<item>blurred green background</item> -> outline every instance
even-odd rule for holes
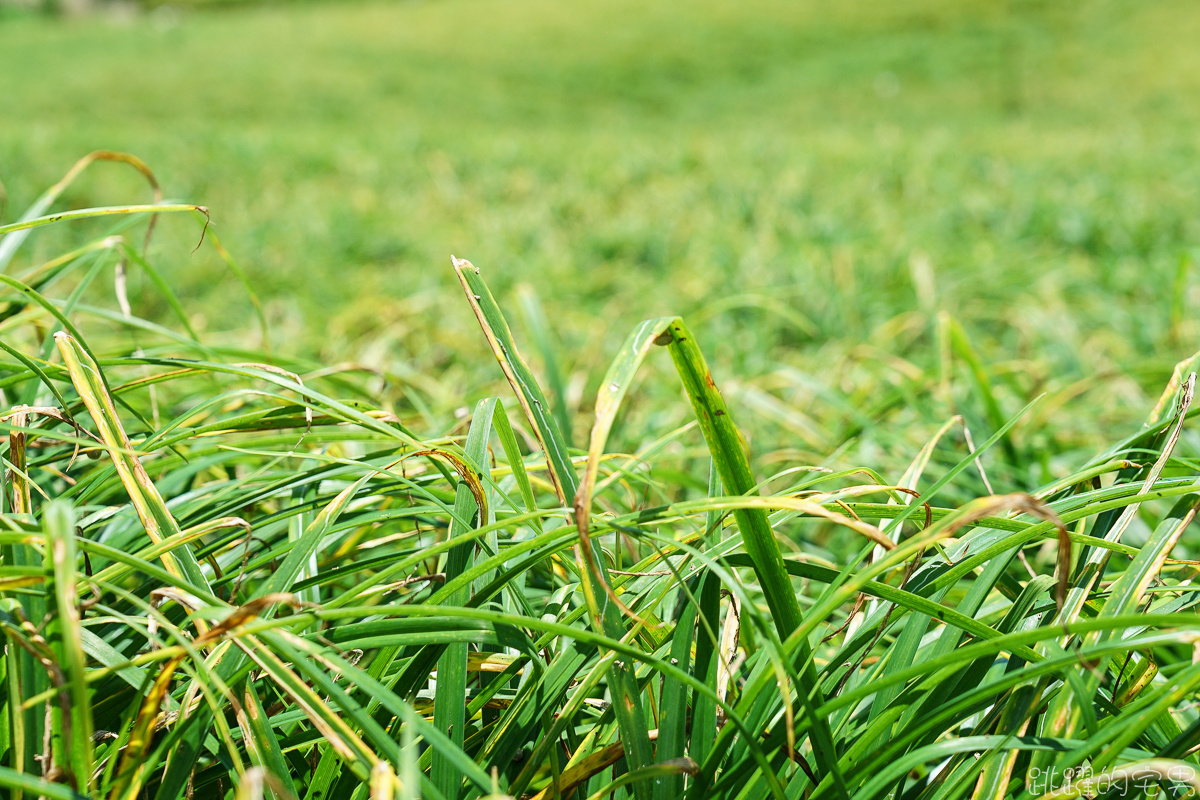
[[[1013,434],[1028,478],[1056,472],[1054,458],[1131,431],[1152,404],[1175,362],[1197,350],[1195,254],[1200,203],[1200,8],[1193,0],[786,2],[779,0],[409,0],[258,5],[122,6],[75,18],[0,6],[0,168],[13,218],[83,154],[100,147],[132,152],[151,164],[171,197],[209,205],[218,232],[264,298],[277,351],[331,363],[353,360],[384,371],[402,409],[449,428],[454,410],[493,390],[496,373],[454,280],[449,254],[472,259],[515,315],[521,297],[539,299],[553,337],[549,355],[525,348],[539,370],[556,361],[579,438],[603,368],[631,327],[645,317],[681,312],[690,321],[762,458],[903,464],[951,413],[962,413],[984,435],[1040,392],[1051,394]],[[211,337],[255,343],[246,294],[210,248],[191,254],[198,228],[170,219],[150,251]],[[148,193],[131,170],[100,164],[66,195],[71,207],[142,201]],[[672,409],[646,401],[640,419],[649,433],[682,413],[671,381],[662,380]],[[31,263],[62,250],[49,233],[28,249]],[[148,291],[141,312],[163,312]],[[950,340],[960,324],[970,346]]]

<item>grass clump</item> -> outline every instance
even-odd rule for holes
[[[456,259],[453,267],[481,330],[472,352],[483,361],[488,347],[512,391],[479,401],[455,429],[427,431],[393,412],[354,368],[314,368],[199,340],[183,312],[170,324],[135,317],[124,286],[135,267],[180,307],[131,235],[148,214],[191,213],[208,226],[200,206],[158,204],[52,213],[52,203],[77,171],[0,234],[0,258],[9,263],[34,229],[99,216],[116,222],[97,239],[3,279],[4,502],[0,535],[0,783],[12,797],[543,798],[1022,798],[1122,793],[1137,785],[1175,791],[1198,784],[1195,571],[1182,538],[1200,502],[1187,431],[1194,388],[1191,362],[1182,364],[1144,424],[1050,482],[1025,487],[1010,433],[1030,412],[996,418],[989,435],[931,477],[928,466],[952,419],[894,476],[871,468],[769,467],[752,460],[693,331],[676,316],[637,325],[600,383],[586,447],[569,444],[558,405],[541,389],[480,269]],[[691,419],[662,429],[634,453],[613,448],[610,435],[648,358]],[[968,353],[965,337],[948,326],[948,341]],[[139,160],[102,153],[132,165],[157,185]],[[100,287],[114,273],[116,302]]]

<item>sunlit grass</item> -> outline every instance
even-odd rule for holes
[[[459,357],[489,364],[511,387],[476,404],[451,431],[397,414],[356,367],[305,366],[195,338],[184,314],[158,325],[135,316],[127,296],[103,285],[136,270],[158,276],[138,250],[147,207],[126,207],[91,247],[6,275],[3,343],[5,506],[0,521],[0,628],[3,632],[0,783],[13,797],[462,798],[486,797],[783,798],[1024,798],[1100,784],[1119,792],[1155,780],[1196,783],[1200,717],[1191,700],[1199,686],[1193,548],[1182,540],[1200,502],[1190,424],[1195,364],[1182,363],[1141,426],[1113,432],[1108,450],[1072,462],[1064,478],[1023,488],[1027,462],[1076,456],[1016,443],[1013,433],[1036,416],[1039,401],[1006,416],[969,340],[949,315],[937,324],[950,355],[972,368],[988,429],[958,445],[962,422],[951,419],[897,470],[863,461],[843,471],[750,457],[735,422],[745,408],[720,395],[726,376],[705,363],[706,338],[677,317],[654,319],[634,328],[600,382],[590,423],[567,445],[559,405],[526,363],[481,265],[455,261],[462,288],[445,299],[476,317],[478,329]],[[12,259],[32,242],[116,209],[55,214],[50,201],[0,230],[0,255]],[[656,435],[635,453],[616,450],[609,434],[622,410]],[[163,219],[195,217],[195,239],[208,223],[194,205],[161,205]],[[549,337],[555,306],[532,328]],[[955,454],[935,475],[933,454]]]
[[[1040,4],[860,3],[623,3],[452,0],[434,3],[340,3],[147,16],[127,25],[12,18],[0,28],[0,72],[18,77],[0,97],[0,160],[14,209],[23,208],[81,154],[102,146],[136,152],[159,170],[168,197],[202,200],[265,302],[276,352],[380,369],[399,408],[443,429],[497,377],[468,355],[473,322],[445,300],[454,285],[447,252],[485,264],[500,299],[527,283],[546,308],[570,418],[581,428],[614,344],[605,334],[656,316],[682,313],[705,337],[712,362],[736,379],[726,389],[744,400],[743,424],[762,452],[800,449],[798,463],[821,462],[852,438],[848,463],[883,458],[896,468],[954,412],[975,427],[995,423],[960,362],[940,358],[938,311],[960,322],[987,369],[1000,412],[1011,415],[1043,390],[1051,397],[1015,434],[1018,442],[1040,435],[1083,458],[1120,426],[1135,424],[1176,361],[1189,355],[1199,331],[1194,322],[1197,167],[1197,14],[1192,3],[1095,2],[1065,10]],[[209,339],[240,327],[253,306],[215,252],[194,246],[192,226],[164,220],[157,263]],[[138,190],[125,171],[100,168],[72,186],[65,204],[85,208]],[[1021,462],[1020,486],[1067,474],[1069,461]],[[657,434],[636,421],[617,432],[633,448]],[[142,312],[158,320],[169,309],[147,290]],[[56,255],[34,240],[23,258],[31,265]]]
[[[1148,776],[1194,777],[1200,720],[1194,707],[1196,445],[1188,379],[1196,346],[1197,14],[1190,3],[975,4],[662,3],[445,0],[434,3],[325,3],[65,23],[6,12],[0,20],[0,172],[10,201],[0,220],[0,417],[5,475],[0,531],[0,787],[19,797],[306,798],[634,797],[638,800],[1036,798],[1083,772],[1128,795]],[[152,163],[109,154],[44,195],[83,152],[126,149]],[[165,204],[145,250],[147,203]]]

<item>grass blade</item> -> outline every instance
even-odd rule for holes
[[[470,302],[499,363],[508,378],[537,434],[547,457],[556,492],[566,505],[574,504],[578,480],[565,443],[538,383],[518,353],[503,315],[477,269],[466,260],[453,259],[454,266]],[[629,769],[635,770],[650,764],[653,759],[639,687],[631,663],[616,659],[610,669],[610,682],[614,697],[614,710],[620,727]],[[583,585],[595,627],[613,639],[622,639],[625,634],[622,615],[615,604],[607,602],[613,592],[602,565],[593,563],[585,571]],[[638,800],[650,800],[649,787],[638,782],[633,788]],[[605,595],[603,604],[589,577],[594,571]]]
[[[263,770],[270,779],[267,784],[273,794],[281,800],[289,800],[298,796],[291,774],[291,770],[284,756],[270,720],[252,683],[248,682],[243,695],[246,726],[243,730],[243,740],[247,742],[248,748],[252,747],[257,766]]]
[[[698,344],[681,319],[670,320],[651,341],[667,347],[690,400],[723,485],[731,495],[749,494],[755,486],[741,437],[717,388]],[[786,639],[802,625],[803,618],[778,545],[765,512],[759,509],[747,508],[734,511],[745,546],[752,560],[780,639]],[[834,784],[843,795],[837,752],[827,720],[813,716],[813,711],[823,700],[810,650],[805,642],[799,641],[794,654],[801,682],[798,688],[801,701],[812,720],[812,744],[818,771],[833,776]]]
[[[454,268],[486,337],[500,366],[514,390],[527,418],[531,421],[550,468],[550,476],[556,491],[564,504],[570,506],[574,501],[578,479],[561,432],[551,412],[550,407],[538,383],[517,349],[507,322],[477,268],[468,261],[452,257]]]
[[[132,446],[120,422],[110,394],[99,369],[92,357],[68,333],[60,332],[55,338],[67,369],[78,393],[94,422],[101,440],[109,452],[115,467],[148,536],[157,544],[170,537],[179,535],[181,531],[139,459],[132,454]],[[213,597],[209,584],[190,549],[186,545],[176,550],[162,553],[163,566],[172,574],[188,583],[194,591],[206,597]]]
[[[0,237],[10,234],[61,222],[128,214],[151,214],[192,211],[208,217],[208,209],[203,206],[191,204],[164,204],[160,205],[135,205],[91,208],[68,211],[28,219],[0,226]]]
[[[41,195],[22,216],[19,222],[27,222],[42,216],[61,195],[66,188],[91,164],[98,161],[114,161],[128,164],[143,175],[147,180],[153,191],[155,203],[161,202],[162,193],[157,180],[150,168],[140,159],[133,155],[112,151],[100,150],[93,152],[77,161],[61,180]],[[28,234],[28,228],[0,239],[0,272],[4,271]],[[146,236],[148,241],[153,227],[153,220]]]
[[[446,732],[454,746],[461,749],[465,740],[465,711],[467,691],[467,644],[463,642],[448,645],[438,660],[434,716],[434,723],[437,728]],[[476,407],[464,446],[466,463],[482,477],[487,475],[487,447],[498,402],[493,398],[481,401]],[[488,513],[477,502],[466,481],[461,481],[456,492],[455,517],[451,522],[448,533],[450,540],[465,532],[459,520],[477,521],[480,526],[489,520],[478,515]],[[448,800],[458,800],[462,779],[461,774],[446,757],[443,751],[434,751],[431,778],[434,784]],[[471,540],[449,550],[444,571],[447,581],[457,577],[471,566],[471,554],[476,542]],[[463,606],[470,597],[469,586],[464,586],[443,600],[450,605]]]
[[[47,640],[61,668],[66,685],[59,687],[60,695],[55,704],[57,711],[53,736],[62,749],[54,754],[58,764],[67,771],[68,780],[80,791],[90,793],[92,786],[91,778],[94,761],[91,712],[86,672],[86,660],[82,644],[76,571],[75,516],[72,508],[64,502],[55,501],[46,508],[45,517],[47,552],[47,578],[52,590],[55,612],[48,630]]]
[[[528,283],[517,287],[517,295],[525,322],[542,357],[545,367],[547,382],[555,400],[552,411],[567,446],[572,447],[571,419],[567,405],[567,392],[558,357],[558,350],[553,341],[543,306],[534,287]]]

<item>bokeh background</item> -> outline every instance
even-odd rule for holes
[[[1192,0],[921,0],[817,2],[808,0],[425,0],[333,2],[87,4],[83,11],[11,2],[0,6],[0,171],[12,220],[81,156],[100,147],[134,153],[152,166],[170,197],[208,205],[221,240],[247,273],[267,312],[272,342],[261,343],[246,291],[211,247],[193,251],[199,228],[188,220],[164,219],[149,256],[175,286],[204,336],[317,364],[358,363],[373,369],[398,410],[429,431],[453,429],[458,409],[499,388],[497,372],[453,277],[450,253],[473,260],[512,313],[534,368],[555,375],[579,445],[602,372],[630,328],[643,318],[677,312],[690,321],[760,460],[902,467],[952,414],[962,414],[979,441],[1041,392],[1047,395],[1013,430],[1008,484],[1027,487],[1140,425],[1176,364],[1200,347],[1196,250],[1200,204],[1200,6]],[[652,366],[622,430],[631,448],[688,417],[666,363]],[[132,170],[99,164],[66,194],[69,207],[145,201],[148,190]],[[33,241],[29,262],[62,252],[62,235],[95,236],[97,227]],[[166,317],[162,299],[143,286],[138,312]]]

